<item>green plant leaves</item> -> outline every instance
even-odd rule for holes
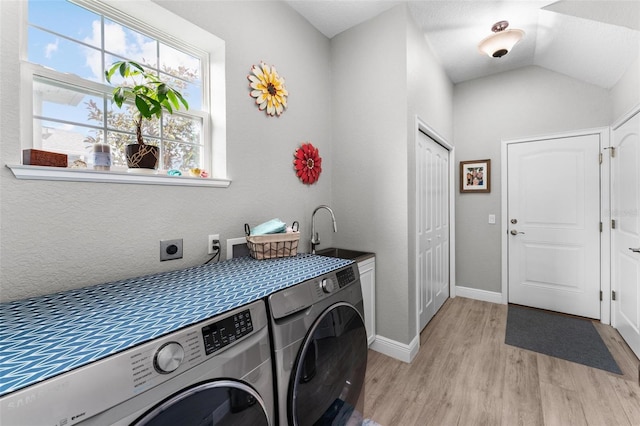
[[[142,97],[141,95],[136,95],[135,98],[135,104],[141,115],[146,118],[151,118],[151,114],[149,106]]]
[[[113,92],[113,100],[119,108],[127,101],[133,102],[141,117],[150,119],[154,116],[160,117],[163,110],[171,114],[182,106],[186,109],[190,108],[188,103],[179,92],[166,83],[161,81],[158,76],[148,72],[138,63],[131,61],[116,61],[105,73],[106,81],[110,83],[114,74],[118,73],[126,81],[121,85],[116,87]]]

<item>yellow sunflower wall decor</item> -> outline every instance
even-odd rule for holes
[[[270,66],[261,61],[260,65],[252,65],[251,72],[247,77],[250,82],[251,91],[249,96],[253,97],[260,110],[265,110],[268,115],[273,116],[275,115],[280,116],[283,111],[287,106],[287,100],[288,92],[285,87],[285,82],[283,78],[279,76],[274,66]]]

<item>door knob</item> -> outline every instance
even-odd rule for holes
[[[628,249],[635,253],[640,253],[640,247],[636,248],[630,248]]]
[[[516,236],[514,235],[521,234],[525,234],[524,232],[520,232],[514,229],[510,231],[510,234]]]

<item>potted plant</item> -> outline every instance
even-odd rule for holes
[[[121,107],[126,102],[130,102],[137,111],[133,118],[136,130],[137,143],[127,145],[126,150],[127,165],[131,168],[157,169],[158,165],[159,148],[145,143],[142,136],[142,124],[144,119],[160,118],[163,110],[171,114],[182,106],[188,110],[189,105],[180,92],[161,80],[158,76],[147,71],[138,63],[131,61],[116,61],[105,73],[107,82],[111,83],[111,79],[117,72],[124,80],[121,85],[117,86],[113,91],[112,97],[117,106]]]

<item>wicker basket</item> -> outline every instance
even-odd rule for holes
[[[250,235],[250,230],[248,225],[245,226],[247,244],[251,257],[258,260],[289,257],[297,255],[298,245],[301,233],[297,230],[298,226],[298,222],[294,222],[294,232],[283,233],[262,235]]]

